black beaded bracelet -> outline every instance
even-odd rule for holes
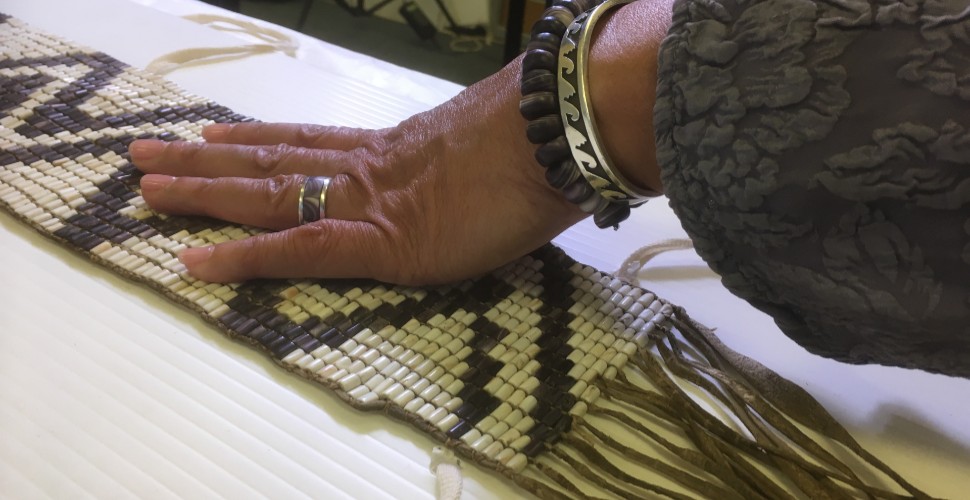
[[[545,176],[550,185],[562,191],[565,197],[585,212],[593,214],[595,223],[599,228],[616,227],[630,215],[631,203],[627,200],[610,201],[593,185],[584,173],[588,168],[581,169],[574,157],[574,149],[567,137],[560,106],[560,79],[563,69],[560,60],[564,37],[572,22],[604,2],[603,0],[557,0],[533,26],[531,36],[522,65],[520,113],[528,122],[526,130],[528,140],[540,147],[536,150],[535,159],[546,168]]]

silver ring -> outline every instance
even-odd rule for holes
[[[298,219],[299,225],[308,224],[326,218],[326,198],[328,189],[332,179],[331,177],[321,176],[314,176],[306,178],[301,188],[298,201]]]

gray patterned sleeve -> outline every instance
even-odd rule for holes
[[[661,49],[655,128],[663,182],[672,206],[702,256],[731,291],[773,317],[784,332],[811,352],[851,363],[875,363],[913,368],[970,378],[970,11],[965,0],[676,0],[672,28]]]

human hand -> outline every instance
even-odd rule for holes
[[[183,251],[179,257],[193,276],[207,281],[235,282],[262,277],[294,277],[369,278],[409,285],[445,283],[483,274],[539,247],[585,216],[544,180],[544,172],[533,157],[518,110],[518,76],[512,65],[435,109],[411,117],[394,128],[369,130],[304,125],[247,123],[211,125],[203,130],[204,143],[134,140],[129,150],[134,164],[146,174],[141,181],[142,195],[150,207],[167,214],[202,215],[274,230],[248,239]],[[297,200],[305,177],[322,175],[334,178],[327,192],[326,219],[298,227]]]

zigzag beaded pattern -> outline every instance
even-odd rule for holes
[[[149,210],[138,192],[138,173],[127,158],[127,144],[135,138],[156,137],[165,140],[199,140],[201,127],[207,123],[248,119],[200,97],[187,95],[170,83],[127,66],[104,54],[88,51],[31,29],[14,18],[0,16],[0,205],[45,234],[88,255],[92,259],[192,307],[233,336],[260,345],[280,364],[327,385],[356,407],[388,411],[482,459],[517,471],[561,437],[599,395],[596,378],[611,379],[672,313],[672,307],[654,295],[573,261],[550,245],[485,277],[448,287],[415,289],[359,280],[256,281],[243,284],[208,284],[189,277],[175,255],[182,249],[247,237],[260,230],[202,218],[168,217]]]

